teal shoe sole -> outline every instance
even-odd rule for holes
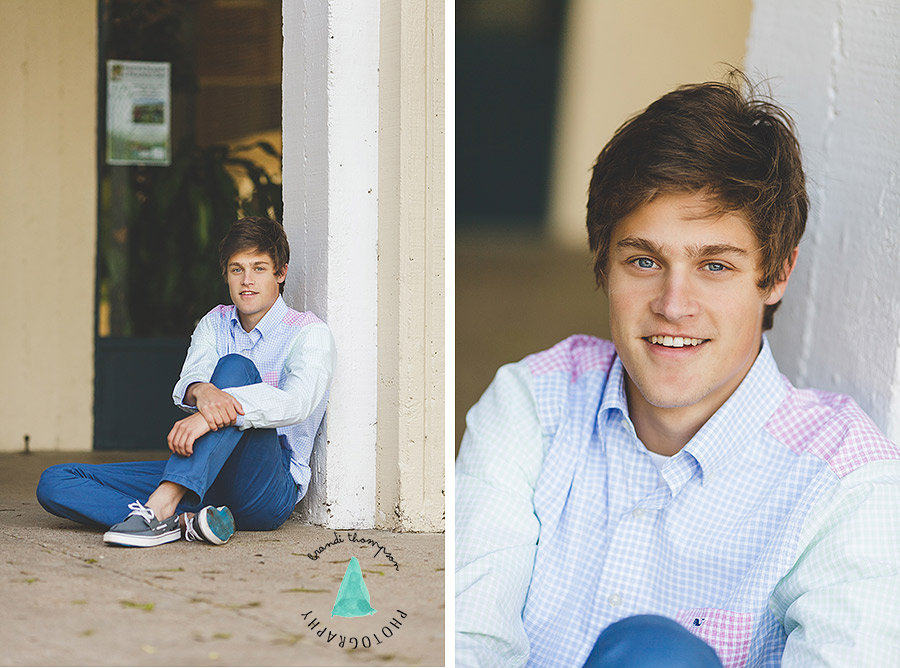
[[[235,524],[233,516],[230,510],[225,506],[218,508],[207,506],[200,511],[195,520],[199,525],[200,532],[204,539],[213,544],[220,545],[224,544],[235,534]]]

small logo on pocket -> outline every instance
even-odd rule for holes
[[[725,668],[738,668],[745,665],[749,652],[754,629],[753,614],[713,608],[694,608],[677,612],[675,620],[696,636],[713,647]]]

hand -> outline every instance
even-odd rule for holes
[[[215,431],[220,428],[234,425],[237,414],[244,415],[243,408],[239,401],[229,394],[217,388],[212,383],[195,383],[188,388],[188,393],[199,411],[209,426],[210,430]]]
[[[169,449],[174,453],[187,457],[193,455],[193,446],[196,439],[202,436],[210,431],[210,427],[204,416],[199,413],[196,413],[175,423],[167,438]]]

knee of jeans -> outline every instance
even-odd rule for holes
[[[214,385],[220,389],[247,385],[261,382],[261,377],[254,363],[248,358],[232,352],[220,358],[210,380]]]
[[[655,615],[638,615],[626,618],[610,625],[601,634],[585,666],[595,668],[640,666],[644,667],[677,668],[688,665],[692,668],[721,668],[721,664],[712,648],[671,619]]]
[[[41,475],[36,490],[37,499],[42,507],[49,509],[57,504],[57,493],[60,488],[60,483],[65,479],[71,477],[71,473],[67,468],[69,464],[59,464],[47,468]]]

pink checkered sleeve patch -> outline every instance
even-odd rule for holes
[[[744,666],[748,656],[754,627],[752,614],[709,608],[697,608],[680,611],[676,614],[676,621],[696,636],[714,648],[725,668],[739,668]]]
[[[573,381],[583,374],[592,371],[600,370],[606,372],[610,367],[615,355],[615,350],[611,342],[585,335],[574,335],[562,341],[549,349],[527,357],[528,368],[534,376],[538,376],[558,371],[570,372]]]
[[[809,453],[825,461],[836,475],[841,478],[870,462],[900,459],[900,448],[885,437],[853,399],[844,395],[809,389],[798,390],[790,387],[788,396],[767,423],[766,430],[798,454]]]
[[[290,308],[282,319],[283,324],[300,327],[315,323],[322,323],[323,321],[310,311],[302,312],[298,312]]]

